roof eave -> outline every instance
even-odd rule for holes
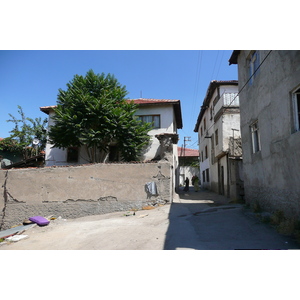
[[[235,64],[239,63],[237,62],[238,56],[239,55],[241,50],[234,50],[232,53],[232,54],[229,60],[229,65]]]
[[[201,107],[201,109],[197,119],[197,122],[194,129],[194,132],[198,132],[200,123],[204,114],[205,111],[208,107],[209,106],[209,102],[216,88],[217,88],[224,85],[238,85],[238,80],[232,80],[222,81],[212,80],[209,85],[206,95],[204,99],[203,104]]]

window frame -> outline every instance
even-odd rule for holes
[[[216,129],[215,132],[215,145],[217,146],[219,142],[218,129]]]
[[[136,115],[137,119],[142,121],[144,123],[151,123],[153,124],[153,129],[160,129],[161,127],[161,115],[157,114],[152,114],[148,115]],[[154,126],[155,123],[154,118],[154,117],[158,117],[159,119],[159,125],[158,127]],[[142,119],[147,117],[151,117],[152,121],[151,122],[147,122]]]
[[[300,130],[300,87],[299,87],[293,91],[292,94],[292,100],[293,114],[294,128],[294,132],[299,132]]]
[[[248,59],[249,78],[249,84],[252,85],[255,77],[257,76],[258,72],[257,70],[260,63],[260,56],[258,51],[253,51],[250,55]]]
[[[206,171],[206,181],[209,182],[210,182],[209,168],[208,168],[204,171]]]
[[[208,159],[208,148],[206,144],[205,149],[205,159]]]
[[[254,154],[261,151],[260,133],[260,130],[258,124],[258,120],[257,120],[253,122],[252,123],[250,126],[251,137],[252,145],[252,153]]]

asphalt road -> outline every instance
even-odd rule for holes
[[[179,196],[174,199],[173,203],[150,210],[137,211],[134,216],[132,212],[118,212],[101,215],[65,220],[61,218],[51,221],[49,225],[42,227],[36,226],[25,231],[22,235],[27,235],[26,239],[1,245],[0,250],[243,250],[262,249],[266,250],[285,249],[299,249],[298,245],[289,237],[278,234],[273,227],[260,221],[251,211],[241,204],[230,204],[227,198],[208,191],[194,192],[192,188],[188,193],[181,192]]]

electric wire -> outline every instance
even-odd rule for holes
[[[213,69],[213,71],[211,75],[211,79],[210,82],[213,78],[213,76],[217,62],[219,55],[220,50],[218,50],[217,55],[217,59],[216,57],[215,63]]]
[[[220,69],[223,59],[224,53],[224,51],[222,51],[222,54],[218,69],[217,73],[215,77],[217,79]]]
[[[238,92],[236,96],[232,99],[228,106],[224,108],[224,113],[228,108],[229,110],[229,108],[234,101],[240,94],[244,89],[246,86],[256,73],[265,61],[272,51],[271,49],[262,61],[254,71],[253,73],[246,82],[243,86]],[[206,128],[207,133],[215,124],[214,123],[207,129]],[[221,97],[223,94],[220,96]]]
[[[196,73],[195,82],[193,98],[191,114],[191,119],[193,119],[195,111],[196,111],[195,107],[196,101],[198,94],[199,80],[201,71],[202,57],[202,51],[199,51],[198,54],[197,64]]]

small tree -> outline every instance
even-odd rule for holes
[[[34,119],[26,117],[21,106],[18,105],[18,112],[20,116],[20,119],[18,119],[11,114],[8,115],[12,118],[6,121],[9,122],[13,122],[15,126],[10,132],[11,135],[0,143],[0,150],[21,153],[24,159],[25,159],[33,155],[31,154],[37,152],[33,151],[33,139],[35,138],[39,140],[38,149],[36,150],[40,151],[45,149],[47,138],[46,128],[47,122],[47,117],[43,121],[40,117]]]
[[[125,86],[122,86],[112,74],[96,74],[91,69],[85,76],[75,75],[72,81],[67,84],[67,90],[59,89],[57,108],[55,108],[54,125],[50,127],[49,138],[54,147],[62,148],[73,147],[85,147],[89,156],[90,162],[102,162],[109,150],[109,145],[113,142],[117,145],[122,155],[123,160],[127,161],[136,160],[142,149],[149,141],[148,131],[152,128],[150,124],[143,124],[134,117],[137,108],[134,103],[128,103],[125,99],[127,92]]]

